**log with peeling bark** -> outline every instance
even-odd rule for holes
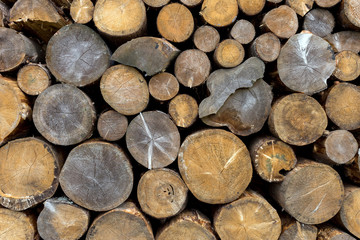
[[[282,231],[279,240],[317,240],[317,236],[318,230],[316,226],[301,223],[293,218],[286,214],[282,214],[284,215],[281,215],[281,219]]]
[[[100,137],[107,141],[117,141],[121,139],[125,134],[128,126],[128,122],[127,117],[113,110],[108,110],[108,111],[101,113],[98,119],[97,125],[97,129],[99,133]]]
[[[335,216],[342,206],[344,194],[344,187],[341,179],[338,173],[332,168],[330,166],[305,159],[301,159],[293,170],[286,174],[284,180],[280,183],[273,184],[270,189],[272,196],[280,205],[283,209],[298,221],[305,224],[318,224],[323,223]]]
[[[267,0],[237,0],[240,9],[244,14],[249,16],[253,16],[260,13],[263,9],[265,5],[266,1]]]
[[[51,145],[44,141],[36,138],[28,137],[30,138],[21,138],[10,142],[0,148],[0,172],[1,178],[0,189],[0,204],[13,210],[20,211],[30,208],[43,201],[51,197],[55,192],[59,184],[58,179],[63,161],[61,156]]]
[[[294,9],[297,14],[303,17],[304,17],[304,15],[308,13],[312,8],[314,3],[314,0],[286,0],[286,4],[290,6],[293,10]]]
[[[32,64],[30,63],[21,68],[18,72],[17,77],[17,82],[20,89],[25,93],[29,95],[38,95],[51,85],[51,78],[50,74],[48,70],[45,65],[39,64]]]
[[[337,53],[335,57],[336,63],[336,68],[334,72],[333,71],[333,76],[342,81],[352,81],[356,79],[360,76],[360,57],[357,53],[350,51],[344,51]]]
[[[126,240],[130,239],[133,240],[154,240],[153,232],[150,223],[141,211],[137,208],[135,204],[131,202],[125,202],[125,203],[114,209],[104,213],[98,216],[93,222],[88,231],[86,236],[86,240],[115,240],[113,239]]]
[[[185,209],[187,203],[188,197],[188,189],[178,173],[169,169],[163,168],[161,169],[156,169],[147,171],[141,178],[138,184],[137,191],[137,198],[141,207],[142,211],[151,216],[159,219],[171,217],[178,214]]]
[[[280,53],[281,45],[280,41],[278,37],[272,33],[265,33],[259,36],[252,42],[250,52],[251,50],[251,55],[259,58],[265,62],[271,62],[275,61],[278,57]]]
[[[178,240],[186,239],[193,240],[197,239],[208,240],[216,240],[216,237],[210,221],[207,217],[200,212],[196,210],[188,210],[181,213],[177,216],[172,219],[167,223],[157,232],[156,236],[156,240],[165,240],[169,239]]]
[[[215,214],[214,219],[214,226],[216,231],[222,240],[245,239],[258,239],[277,240],[281,232],[281,221],[277,212],[261,195],[254,191],[248,190],[242,194],[242,195],[238,200],[223,206],[221,206]]]
[[[241,43],[235,40],[231,39],[228,39],[221,41],[217,46],[214,53],[214,61],[219,67],[224,68],[232,68],[238,66],[243,60],[245,56],[245,52],[244,48]]]
[[[248,186],[252,177],[252,169],[250,155],[244,143],[235,135],[224,130],[216,129],[207,129],[192,134],[187,137],[182,144],[179,153],[178,160],[178,164],[181,175],[189,189],[197,199],[203,202],[213,204],[219,204],[228,203],[238,198]]]
[[[236,40],[242,44],[247,44],[251,42],[255,37],[256,33],[255,28],[253,24],[247,20],[243,19],[241,19],[236,22],[231,29],[230,34],[231,37]]]
[[[207,23],[215,27],[223,27],[227,26],[231,24],[236,20],[238,13],[238,5],[237,0],[232,0],[222,1],[221,1],[220,5],[218,0],[204,0],[201,7],[201,11],[199,13]]]
[[[90,215],[89,211],[75,204],[71,201],[63,196],[59,198],[52,198],[45,201],[43,210],[40,213],[37,219],[37,228],[40,236],[44,239],[61,239],[76,240],[83,236],[88,228],[89,223],[90,219]]]
[[[189,127],[196,121],[198,114],[198,105],[196,101],[192,96],[185,94],[179,94],[174,98],[170,101],[169,106],[169,111],[168,109],[169,114],[175,123],[178,127],[188,128]]]
[[[94,6],[91,0],[75,0],[71,3],[70,10],[70,14],[75,23],[85,24],[91,21],[93,17],[94,7]]]
[[[162,72],[164,73],[159,73],[155,75],[150,79],[149,84],[149,92],[152,97],[159,101],[167,101],[173,98],[178,94],[179,90],[179,83],[175,76],[173,74],[166,72]]]
[[[355,0],[342,0],[340,10],[339,19],[343,26],[350,29],[359,30],[360,28],[360,5],[359,1]]]
[[[317,240],[356,240],[353,236],[334,226],[329,224],[324,224],[319,226],[318,237],[317,235]]]
[[[307,30],[320,37],[324,37],[332,33],[333,30],[335,26],[335,19],[333,15],[329,10],[317,8],[312,10],[306,14],[304,18],[303,29]]]
[[[347,50],[352,51],[356,53],[360,53],[360,32],[350,31],[342,31],[330,35],[324,38],[325,40],[329,42],[335,52],[339,52]]]
[[[216,47],[220,40],[220,36],[219,33],[214,27],[206,25],[204,25],[200,27],[194,32],[193,41],[196,47],[200,50],[204,52],[210,52],[214,51]]]

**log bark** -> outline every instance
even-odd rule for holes
[[[20,89],[27,94],[35,96],[38,95],[51,85],[51,77],[49,72],[45,66],[41,64],[27,64],[27,65],[23,67],[18,71],[17,78],[17,82]]]
[[[0,46],[1,50],[0,55],[0,72],[6,72],[15,70],[20,67],[23,63],[28,62],[37,62],[41,60],[43,55],[38,44],[21,34],[12,29],[1,27],[0,30]]]
[[[90,227],[88,231],[86,236],[86,240],[129,240],[127,239],[136,240],[154,240],[152,229],[150,223],[146,218],[132,202],[127,202],[112,210],[102,214],[96,218]]]
[[[272,33],[266,33],[259,36],[255,39],[251,45],[251,55],[259,58],[265,62],[271,62],[275,61],[278,57],[280,53],[281,45],[280,41],[278,37]]]
[[[46,42],[61,28],[66,25],[71,23],[71,21],[65,17],[62,16],[55,7],[49,0],[18,0],[13,6],[10,10],[10,27],[15,29],[19,31],[26,31],[35,36]]]
[[[164,168],[162,169],[150,170],[145,173],[141,178],[138,184],[137,191],[137,198],[142,210],[147,214],[151,216],[159,219],[171,217],[178,214],[186,207],[188,196],[188,189],[178,173],[174,171],[169,169]]]
[[[100,87],[101,93],[105,101],[115,110],[120,113],[124,115],[134,115],[142,111],[147,107],[149,100],[149,92],[148,88],[147,83],[142,75],[134,68],[121,64],[113,66],[106,70],[101,79],[100,83]]]
[[[221,4],[217,4],[220,2],[217,0],[204,0],[199,14],[202,16],[207,23],[215,27],[223,27],[227,26],[231,24],[235,21],[238,14],[238,5],[237,0],[235,0],[221,1]]]
[[[335,19],[332,13],[326,9],[322,9],[318,8],[319,9],[314,9],[307,13],[304,18],[303,29],[307,30],[316,35],[320,37],[324,37],[332,33],[333,30],[335,26]]]
[[[263,137],[258,137],[254,139],[250,142],[249,149],[254,168],[261,178],[268,182],[278,182],[283,181],[285,176],[280,172],[284,171],[289,171],[293,169],[297,163],[297,159],[293,149],[288,145],[280,140],[269,136]]]
[[[336,130],[326,134],[326,135],[317,140],[314,144],[313,151],[313,155],[315,159],[321,162],[331,165],[347,164],[351,162],[355,156],[359,148],[357,141],[353,135],[353,134],[345,130]]]
[[[258,239],[277,240],[281,232],[281,221],[279,216],[275,209],[259,194],[250,190],[244,193],[238,200],[223,206],[219,208],[214,217],[214,226],[216,231],[222,240],[245,239]]]
[[[188,136],[182,144],[179,153],[178,160],[178,164],[181,175],[189,189],[197,199],[203,202],[213,204],[222,204],[231,202],[238,198],[249,185],[252,175],[252,169],[250,155],[246,147],[242,141],[233,134],[224,130],[216,129],[209,129],[194,133]]]
[[[222,68],[232,68],[238,66],[244,59],[245,55],[245,51],[243,46],[238,41],[231,39],[226,39],[219,43],[216,48],[213,57],[214,55],[214,60],[217,65]]]
[[[289,216],[290,215],[284,214],[281,218],[282,232],[279,238],[279,240],[317,240],[317,234],[318,230],[316,226],[313,225],[303,224],[297,221]]]
[[[93,17],[94,7],[94,6],[91,0],[75,0],[71,3],[70,10],[70,14],[75,23],[85,24],[91,21]]]
[[[321,91],[327,88],[327,80],[332,74],[336,67],[335,57],[331,47],[324,39],[312,34],[305,33],[301,34],[297,34],[290,38],[282,48],[277,62],[277,66],[280,79],[285,86],[294,91],[301,92],[310,95]]]
[[[296,13],[302,17],[306,14],[312,9],[314,2],[314,0],[286,0],[286,4],[290,6],[291,8],[295,10]]]
[[[63,191],[69,198],[77,204],[92,211],[107,211],[116,207],[123,203],[129,196],[132,190],[133,184],[133,174],[131,165],[129,159],[121,148],[109,143],[94,140],[83,143],[72,149],[67,158],[61,172],[59,180]]]
[[[76,144],[90,137],[92,134],[96,118],[96,113],[91,99],[83,92],[74,86],[63,84],[57,84],[49,87],[37,97],[34,106],[33,115],[32,115],[35,126],[39,133],[49,141],[55,144],[64,146]]]
[[[159,111],[149,111],[138,114],[130,123],[126,135],[126,142],[128,150],[136,161],[148,169],[161,168],[168,166],[176,159],[180,145],[180,134],[175,124],[171,120],[167,114]]]
[[[190,49],[184,51],[177,57],[174,68],[175,75],[179,82],[183,85],[190,88],[198,86],[205,82],[206,78],[209,76],[211,68],[211,64],[209,59],[205,53],[199,50],[195,49]]]
[[[78,24],[71,24],[60,29],[50,40],[47,46],[46,53],[46,62],[49,69],[58,81],[71,84],[80,87],[90,84],[98,80],[110,65],[110,51],[106,44],[98,34],[90,28],[84,25]]]
[[[349,130],[355,130],[360,128],[360,110],[357,106],[357,102],[360,101],[360,89],[355,85],[348,83],[339,83],[332,87],[329,91],[325,104],[325,108],[327,115],[332,122],[342,129]]]
[[[196,30],[193,37],[193,40],[195,47],[204,52],[210,52],[214,51],[217,45],[220,41],[220,37],[219,33],[214,27],[206,25],[203,25]]]
[[[285,178],[283,182],[272,185],[270,190],[273,197],[280,205],[283,209],[298,221],[305,224],[319,224],[327,221],[336,215],[336,213],[340,210],[344,194],[344,187],[341,179],[338,173],[332,168],[327,165],[307,160],[303,160],[298,162],[297,166],[285,176]]]
[[[162,7],[166,5],[171,1],[169,0],[143,0],[145,4],[149,6],[154,8],[158,8]]]
[[[359,32],[349,31],[342,31],[334,34],[332,34],[324,38],[327,42],[328,41],[333,48],[335,52],[339,52],[347,50],[352,51],[356,53],[360,53],[360,34]]]
[[[190,38],[193,32],[194,28],[194,20],[192,15],[189,9],[183,5],[178,3],[172,3],[163,7],[159,13],[157,19],[156,25],[159,32],[164,38],[172,42],[177,42],[175,43],[183,42]]]
[[[45,201],[43,210],[40,213],[37,219],[37,228],[41,237],[44,239],[59,239],[76,240],[83,236],[87,229],[89,224],[90,218],[90,213],[86,210],[75,204],[68,199],[63,197],[59,198],[52,198]]]
[[[31,117],[31,111],[30,104],[27,97],[23,93],[17,85],[16,81],[12,79],[0,76],[0,93],[1,91],[0,100],[0,145],[14,138],[25,134],[29,128],[28,121]]]
[[[154,98],[159,101],[167,101],[173,98],[178,94],[179,90],[179,83],[175,76],[170,73],[165,72],[157,74],[150,79],[149,84],[149,89],[150,95]]]
[[[357,53],[350,51],[343,51],[335,55],[336,64],[336,68],[334,72],[333,71],[333,76],[342,81],[351,81],[357,79],[360,75],[360,57]]]
[[[43,201],[51,197],[57,189],[59,183],[58,179],[63,161],[61,155],[48,143],[39,139],[38,138],[21,138],[10,142],[0,149],[0,173],[1,177],[0,190],[0,204],[13,210],[20,211],[30,208]]]
[[[304,94],[294,93],[279,99],[273,104],[268,121],[269,127],[272,134],[288,144],[299,146],[303,146],[314,142],[321,137],[327,126],[328,122],[326,114],[322,107],[315,99]]]
[[[319,6],[323,8],[329,8],[334,6],[340,2],[342,0],[315,0],[315,3]]]
[[[319,225],[319,230],[317,240],[356,240],[354,237],[343,231],[329,224]]]
[[[212,228],[210,220],[200,212],[196,210],[188,210],[183,212],[176,217],[172,219],[164,226],[158,231],[156,236],[156,240],[165,240],[169,239],[178,240],[184,239],[193,240],[197,239],[208,240],[216,240],[213,228]]]
[[[358,1],[356,0],[342,0],[340,10],[339,19],[343,26],[343,27],[352,29],[356,30],[360,30],[360,13],[359,15],[360,9],[360,5]]]
[[[267,0],[237,0],[240,9],[244,14],[249,16],[253,16],[260,13],[263,9],[265,5],[266,1]]]
[[[105,112],[104,112],[99,116],[97,124],[97,129],[99,133],[100,137],[107,141],[117,141],[121,139],[125,134],[128,126],[128,122],[127,118],[123,115],[113,110],[109,110]]]
[[[178,127],[187,128],[191,126],[196,120],[198,115],[198,105],[195,99],[189,95],[185,94],[180,94],[170,101],[168,110],[169,114],[175,123]]]
[[[244,19],[240,19],[242,20],[238,20],[231,29],[230,34],[231,37],[236,40],[242,44],[247,44],[251,42],[255,37],[256,33],[254,25],[250,22]]]

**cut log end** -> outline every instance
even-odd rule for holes
[[[243,60],[245,55],[245,51],[242,45],[238,41],[231,39],[227,39],[221,42],[220,43],[216,48],[214,55],[214,59],[215,61],[220,67],[225,68],[232,68],[238,66]]]
[[[29,95],[38,95],[51,85],[50,73],[48,71],[44,66],[36,64],[30,64],[25,66],[20,69],[17,75],[17,82],[19,86],[22,91]]]
[[[280,234],[279,240],[316,240],[317,238],[317,234],[318,230],[316,226],[301,223],[292,218],[288,215],[285,215],[281,217],[282,230],[281,236]]]
[[[97,127],[99,134],[104,140],[109,141],[117,141],[121,139],[125,134],[128,126],[128,122],[127,118],[123,115],[113,110],[109,110],[101,114],[99,118],[97,123]]]
[[[360,204],[358,200],[360,197],[360,188],[356,186],[349,185],[345,185],[345,194],[344,201],[340,210],[338,214],[339,215],[337,219],[339,220],[342,225],[343,226],[351,233],[358,238],[360,238],[360,225],[358,221],[357,220],[359,215],[360,209]]]
[[[242,12],[249,16],[252,16],[258,14],[263,10],[264,6],[265,6],[266,0],[237,0],[238,2],[239,7]]]
[[[165,72],[164,73],[160,73],[152,77],[149,82],[149,91],[152,97],[153,97],[157,100],[162,101],[167,101],[173,98],[178,94],[179,90],[179,83],[175,76],[169,73]]]
[[[323,9],[314,9],[312,10],[306,14],[304,18],[303,29],[307,30],[316,35],[320,37],[324,37],[332,33],[333,30],[335,26],[335,19],[333,15],[330,11]]]
[[[334,6],[340,2],[342,0],[315,0],[316,4],[321,7],[324,8],[329,8]]]
[[[210,52],[214,51],[216,47],[220,40],[220,36],[218,31],[213,27],[206,25],[204,25],[197,29],[194,34],[193,41],[196,47],[200,50],[204,52]]]
[[[360,5],[358,1],[356,0],[342,0],[341,6],[342,8],[342,12],[339,14],[342,15],[339,20],[343,20],[343,24],[345,27],[349,27],[355,29],[355,30],[359,30],[360,28],[360,14],[359,16],[360,9]]]
[[[338,53],[335,58],[336,62],[336,68],[333,74],[336,78],[342,81],[351,81],[357,79],[360,75],[360,56],[357,54],[351,51],[343,51],[339,53]]]
[[[194,7],[200,4],[200,2],[201,4],[203,0],[180,0],[182,3],[188,7]]]
[[[180,94],[170,101],[169,108],[168,112],[175,123],[178,127],[188,128],[189,127],[196,121],[198,114],[198,105],[195,99],[189,95],[185,94]]]
[[[294,9],[297,14],[303,17],[304,17],[304,15],[308,13],[312,8],[314,3],[314,0],[299,0],[295,1],[291,0],[286,0],[286,4],[288,5],[293,9]]]
[[[91,21],[93,16],[94,8],[94,6],[91,0],[74,0],[71,4],[70,10],[70,14],[72,18],[76,23],[85,24]]]
[[[222,1],[214,0],[204,0],[201,8],[200,15],[203,17],[206,22],[215,27],[224,27],[229,25],[235,21],[238,14],[238,7],[237,0],[220,0]]]
[[[231,37],[233,38],[242,44],[247,44],[251,42],[255,37],[256,33],[254,25],[250,22],[246,20],[242,19],[235,23],[230,32]]]
[[[143,0],[145,4],[149,6],[154,8],[158,8],[162,7],[166,5],[171,1],[169,0]]]
[[[281,45],[279,38],[272,33],[266,33],[261,35],[255,39],[251,46],[251,54],[254,56],[258,57],[264,61],[265,62],[271,62],[275,61],[278,57],[280,53]]]

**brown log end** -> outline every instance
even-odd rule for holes
[[[223,68],[232,68],[238,66],[243,60],[245,55],[245,51],[242,45],[238,41],[231,39],[227,39],[220,42],[217,46],[214,53],[214,59],[215,63],[219,66]]]
[[[17,77],[17,81],[18,85],[22,91],[29,95],[38,95],[51,85],[51,81],[50,74],[47,69],[43,65],[39,64],[28,64],[20,69],[18,72]]]
[[[39,236],[37,232],[36,223],[36,218],[34,215],[23,212],[18,212],[3,208],[0,208],[0,235],[2,239],[11,240],[20,240],[18,239],[27,240],[38,240]]]
[[[100,137],[107,141],[117,141],[121,139],[125,134],[128,126],[128,122],[127,118],[123,115],[113,110],[108,110],[110,111],[103,112],[100,116],[97,123],[97,129],[99,133]]]
[[[76,23],[85,24],[91,21],[93,17],[94,7],[94,6],[91,0],[75,0],[71,3],[70,10],[70,14],[72,18]]]
[[[230,32],[231,37],[233,38],[242,44],[247,44],[251,42],[255,37],[256,33],[254,25],[250,22],[244,19],[241,19],[235,23]]]
[[[237,0],[204,0],[202,5],[201,8],[200,14],[204,19],[207,23],[215,27],[224,27],[229,25],[235,21],[238,14],[238,7]]]
[[[306,14],[312,9],[314,2],[314,0],[295,0],[297,1],[291,0],[286,0],[286,4],[290,6],[291,8],[295,10],[296,13],[302,17]]]
[[[179,83],[175,76],[170,73],[165,72],[157,74],[150,79],[149,84],[149,91],[152,97],[159,101],[167,101],[171,99],[177,95],[179,91]]]
[[[280,53],[281,45],[280,41],[278,37],[272,33],[266,33],[259,36],[255,39],[251,45],[251,55],[255,56],[261,59],[265,62],[271,62],[275,61],[278,57]]]
[[[304,18],[303,29],[307,30],[316,35],[320,37],[324,37],[332,33],[333,30],[335,26],[335,19],[333,15],[330,11],[323,9],[321,9],[317,8],[319,9],[314,9],[307,13]]]
[[[198,105],[195,99],[189,95],[185,94],[180,94],[170,101],[169,106],[169,111],[168,109],[169,114],[175,123],[178,127],[188,128],[189,127],[196,121],[198,114]]]
[[[237,0],[240,10],[245,14],[249,16],[252,16],[260,13],[263,9],[265,5],[266,1],[267,0]]]
[[[171,1],[169,0],[143,0],[145,4],[151,7],[156,8],[162,7],[166,5]]]
[[[333,74],[336,78],[342,81],[351,81],[357,79],[360,75],[360,57],[357,53],[350,51],[342,51],[335,56],[336,64],[336,68]]]
[[[319,6],[323,8],[329,8],[334,6],[340,2],[342,0],[315,0],[315,3]]]
[[[206,25],[203,25],[195,31],[193,39],[193,41],[196,47],[200,50],[204,52],[210,52],[214,51],[216,47],[220,40],[220,36],[219,33],[214,27]]]

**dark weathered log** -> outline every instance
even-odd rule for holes
[[[333,71],[333,76],[342,81],[351,81],[357,79],[360,75],[360,57],[357,53],[350,51],[343,51],[339,53],[337,53],[335,58],[336,62],[336,68],[334,72]]]
[[[237,0],[238,2],[239,7],[242,12],[247,15],[252,16],[260,13],[264,7],[266,2],[266,0]]]
[[[137,162],[149,169],[166,167],[176,159],[180,145],[180,134],[175,124],[171,120],[167,114],[159,111],[149,111],[141,113],[130,122],[126,135],[126,142],[128,150]]]
[[[17,77],[17,81],[18,85],[22,91],[29,95],[37,95],[44,91],[45,89],[51,85],[51,79],[50,74],[46,67],[44,65],[40,64],[28,64],[20,69],[18,72]]]
[[[93,17],[94,7],[94,6],[91,0],[74,0],[71,4],[70,10],[70,14],[75,23],[85,24],[91,21]]]
[[[170,73],[165,72],[157,74],[150,79],[149,84],[149,91],[152,97],[159,101],[167,101],[171,99],[177,95],[179,91],[179,83],[175,76]]]
[[[333,30],[335,26],[335,19],[333,15],[330,11],[323,9],[321,9],[317,8],[319,9],[314,9],[307,13],[304,18],[303,29],[307,30],[316,35],[320,37],[324,37],[332,33]]]
[[[255,39],[251,45],[251,55],[259,58],[265,62],[271,62],[275,61],[278,57],[280,53],[281,45],[280,41],[278,37],[272,33],[266,33],[259,36]]]
[[[360,4],[358,0],[342,0],[340,10],[339,19],[343,26],[343,27],[352,29],[356,30],[360,30]]]
[[[340,2],[342,0],[315,0],[315,3],[319,6],[323,8],[329,8],[334,6]]]
[[[314,0],[286,0],[286,4],[290,6],[293,10],[294,9],[297,14],[303,17],[304,17],[305,13],[306,14],[311,10],[313,6]]]
[[[204,52],[210,52],[214,51],[216,47],[220,40],[220,36],[217,30],[213,27],[207,25],[203,25],[195,31],[193,38],[193,41],[196,47],[200,50]]]
[[[49,144],[37,138],[21,138],[10,142],[0,149],[0,204],[13,210],[20,211],[27,209],[51,197],[57,189],[59,183],[58,179],[62,162],[61,155]]]
[[[244,19],[240,19],[242,20],[239,20],[235,23],[230,32],[230,36],[242,44],[247,44],[251,42],[255,37],[256,33],[254,25],[250,22]]]
[[[180,149],[178,159],[178,164],[181,175],[190,190],[196,198],[203,202],[214,204],[219,204],[228,203],[238,198],[249,185],[252,175],[252,169],[250,155],[244,143],[237,137],[233,134],[224,130],[216,129],[211,129],[197,132],[188,136],[183,143]]]
[[[243,60],[245,56],[245,51],[242,45],[238,41],[231,39],[226,39],[219,43],[217,46],[213,56],[214,56],[214,60],[216,64],[222,68],[232,68],[238,66]]]
[[[127,118],[123,115],[113,110],[109,110],[105,112],[104,112],[99,116],[97,124],[97,129],[99,133],[99,134],[104,140],[109,141],[116,141],[122,138],[125,134],[128,126],[128,122]]]
[[[360,53],[360,32],[348,31],[341,31],[343,32],[338,32],[334,34],[328,36],[324,38],[324,39],[330,43],[333,48],[335,52],[339,52],[347,50],[352,51],[356,53]]]
[[[329,224],[319,225],[319,231],[318,233],[317,240],[356,240],[354,237],[336,227]]]
[[[107,211],[116,207],[123,203],[129,196],[132,190],[133,184],[133,174],[131,165],[128,158],[122,149],[112,144],[100,141],[88,141],[77,146],[70,152],[61,171],[59,180],[63,191],[72,201],[81,206],[90,210],[97,211]]]
[[[237,0],[231,0],[223,1],[219,4],[219,0],[204,0],[202,5],[201,8],[200,14],[208,24],[212,25],[215,27],[223,27],[227,26],[231,24],[235,21],[238,14],[238,5]]]
[[[317,240],[317,232],[318,232],[317,228],[313,225],[304,224],[297,221],[286,214],[283,214],[281,217],[282,232],[279,238],[279,240]]]
[[[196,120],[198,115],[198,105],[195,99],[189,95],[185,94],[180,94],[170,101],[169,106],[169,111],[168,109],[169,114],[177,126],[180,127],[186,128],[191,126]]]

